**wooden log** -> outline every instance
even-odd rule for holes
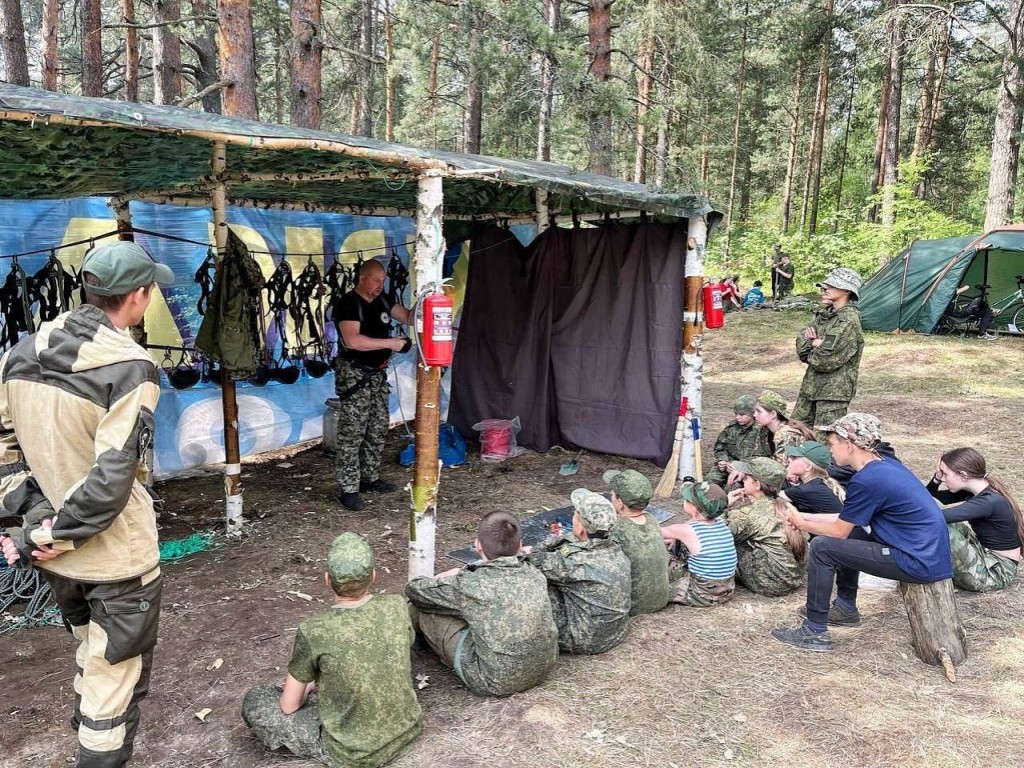
[[[951,579],[928,584],[899,583],[899,591],[903,597],[911,629],[912,643],[915,653],[923,662],[935,666],[942,665],[950,682],[955,682],[955,667],[963,663],[968,655],[965,631],[960,616]]]

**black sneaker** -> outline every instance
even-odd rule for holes
[[[852,627],[860,626],[861,622],[861,616],[857,610],[850,612],[833,602],[829,610],[827,623],[831,626]],[[806,604],[798,609],[798,613],[801,617],[806,619],[807,615]]]
[[[398,486],[388,481],[379,478],[372,481],[365,481],[360,483],[360,492],[390,493],[397,490]]]
[[[366,505],[360,494],[355,492],[340,492],[337,497],[343,506],[352,511],[360,511],[364,509]]]
[[[830,634],[827,630],[823,632],[816,632],[802,624],[796,627],[775,629],[770,632],[774,638],[781,642],[802,650],[818,652],[828,652],[834,649]]]

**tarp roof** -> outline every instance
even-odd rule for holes
[[[654,192],[643,185],[547,163],[430,150],[381,141],[228,117],[181,108],[76,96],[0,83],[0,198],[60,198],[90,196],[205,198],[213,182],[210,163],[214,141],[227,143],[227,180],[229,202],[270,207],[295,204],[367,214],[414,215],[418,173],[432,169],[444,176],[444,218],[527,219],[536,215],[535,190],[547,190],[549,213],[559,215],[640,211],[673,219],[707,214],[710,227],[722,217],[705,198],[693,194]]]

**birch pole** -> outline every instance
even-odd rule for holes
[[[243,498],[241,484],[240,450],[238,428],[238,412],[235,383],[227,369],[222,367],[220,372],[224,431],[225,465],[224,473],[225,511],[226,527],[229,534],[240,532],[243,519]],[[223,176],[226,169],[226,145],[222,142],[215,142],[211,166],[215,180],[211,196],[212,202],[216,251],[216,266],[219,270],[226,252],[228,237],[227,208],[227,191]]]
[[[416,444],[409,530],[409,579],[434,575],[437,495],[440,476],[438,439],[441,405],[441,367],[426,366],[421,358],[417,368],[415,432]],[[417,235],[413,262],[418,305],[428,292],[440,292],[445,245],[443,235],[443,186],[441,173],[427,170],[418,180],[416,221]],[[417,306],[416,332],[422,329]]]
[[[695,418],[699,427],[702,414],[702,395],[703,361],[701,350],[703,329],[702,312],[702,295],[705,249],[707,237],[707,221],[701,216],[688,219],[687,245],[685,261],[683,347],[681,366],[681,396],[687,399],[687,419],[679,465],[679,480],[689,476],[696,477],[696,452],[698,448],[693,428]]]

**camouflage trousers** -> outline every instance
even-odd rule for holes
[[[372,482],[378,479],[383,448],[389,424],[389,387],[385,370],[370,372],[368,382],[340,401],[337,426],[337,446],[335,458],[335,476],[342,492],[353,493],[358,492],[360,483]],[[363,379],[364,371],[347,361],[339,360],[335,367],[335,390],[339,397]]]
[[[797,564],[790,554],[784,559],[759,547],[750,546],[750,542],[737,542],[737,579],[748,589],[754,593],[770,597],[776,597],[790,594],[803,584],[804,569]]]
[[[831,424],[840,418],[846,415],[849,409],[849,401],[838,400],[810,399],[801,392],[798,396],[790,417],[802,422],[812,428]]]
[[[162,580],[158,567],[144,576],[112,583],[94,584],[79,582],[49,572],[45,574],[66,625],[78,642],[76,653],[77,674],[74,679],[75,707],[72,722],[78,729],[79,749],[75,768],[123,768],[132,758],[134,739],[140,719],[139,703],[148,693],[153,653],[157,640]]]
[[[464,683],[460,663],[461,649],[468,630],[468,623],[460,617],[422,611],[410,606],[410,614],[414,627],[421,632],[427,643],[444,664],[453,670]]]
[[[296,756],[311,758],[328,765],[333,765],[325,750],[322,736],[317,695],[315,691],[309,694],[305,703],[300,709],[290,715],[283,712],[280,706],[281,687],[273,684],[263,684],[250,689],[244,697],[242,705],[242,718],[246,725],[251,728],[258,741],[271,750],[284,748]]]
[[[723,604],[731,600],[735,592],[735,577],[724,579],[710,579],[690,573],[687,567],[687,552],[681,544],[670,550],[669,571],[670,587],[670,603],[705,608]]]
[[[1016,575],[1018,564],[1007,558],[991,552],[982,546],[971,526],[966,521],[948,525],[954,574],[953,582],[956,587],[965,591],[980,592],[998,591],[1007,587]]]

